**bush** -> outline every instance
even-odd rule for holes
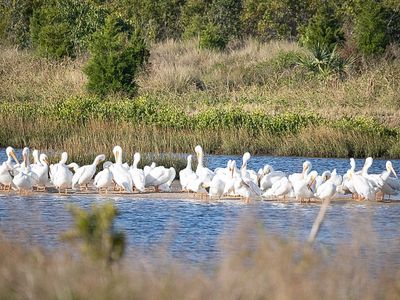
[[[107,18],[104,28],[93,36],[93,40],[90,44],[90,51],[91,57],[86,66],[84,71],[88,76],[88,82],[87,86],[88,90],[96,94],[103,96],[111,92],[124,92],[130,95],[134,94],[137,90],[137,86],[134,80],[135,76],[142,66],[148,61],[149,55],[149,51],[145,42],[141,35],[141,32],[119,17],[111,16]]]
[[[31,23],[31,34],[33,46],[35,47],[38,54],[45,57],[52,58],[60,58],[64,56],[69,56],[73,57],[74,55],[72,39],[71,28],[67,22],[62,18],[56,5],[50,5],[42,7],[35,11],[34,11]]]
[[[123,232],[116,231],[114,228],[113,223],[118,213],[116,207],[111,203],[106,203],[102,205],[93,205],[93,206],[91,211],[86,211],[74,205],[69,206],[69,210],[74,219],[74,228],[67,232],[62,237],[67,240],[80,243],[82,253],[97,261],[102,261],[108,264],[118,260],[123,256],[125,247],[125,236]]]
[[[89,0],[84,1],[74,0],[52,0],[34,10],[31,22],[31,36],[33,45],[36,49],[39,55],[51,58],[60,58],[64,56],[74,57],[82,50],[86,50],[88,42],[95,31],[104,24],[104,18],[108,12],[100,6],[96,6]]]
[[[356,24],[354,30],[357,46],[360,52],[366,55],[380,54],[384,52],[389,40],[386,31],[388,25],[384,13],[383,8],[380,3],[373,0],[368,0],[363,2],[359,12],[356,16]]]
[[[210,23],[206,26],[204,30],[201,31],[200,35],[199,44],[200,48],[212,49],[221,50],[225,49],[226,46],[228,42],[228,38],[222,34],[222,33],[218,26],[214,25]]]
[[[306,26],[301,29],[301,42],[307,47],[311,49],[317,46],[325,48],[329,51],[332,51],[336,45],[344,40],[344,36],[343,32],[341,28],[341,23],[337,17],[336,17],[334,9],[327,3],[321,6],[317,13],[311,18]]]
[[[352,64],[353,60],[350,58],[345,59],[339,56],[336,52],[336,47],[331,51],[317,44],[316,46],[311,49],[311,55],[304,57],[299,57],[299,64],[314,74],[325,76],[336,74],[342,75],[346,74],[349,68]]]

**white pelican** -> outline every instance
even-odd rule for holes
[[[311,199],[314,195],[313,188],[315,184],[315,180],[318,175],[319,174],[315,171],[311,171],[306,177],[301,180],[293,181],[292,182],[294,193],[295,196],[297,200],[304,201],[302,200],[306,198]]]
[[[145,178],[144,171],[141,169],[137,168],[139,162],[141,158],[140,153],[136,152],[134,155],[133,159],[133,163],[129,170],[133,183],[136,189],[140,192],[144,192],[145,190]]]
[[[202,180],[202,185],[205,187],[209,187],[211,181],[215,174],[209,169],[205,167],[203,163],[204,155],[202,147],[198,144],[195,148],[195,150],[197,157],[198,163],[196,171],[196,175]]]
[[[350,178],[350,174],[355,172],[356,165],[355,162],[354,158],[350,158],[350,169],[347,170],[346,174],[344,174],[343,179],[341,185],[337,185],[337,192],[341,194],[352,194],[352,196],[353,198],[356,192],[354,188],[353,182]]]
[[[33,160],[33,164],[30,165],[32,166],[36,164],[40,164],[39,151],[36,149],[32,151]]]
[[[157,166],[149,171],[149,172],[145,178],[145,185],[148,186],[153,186],[157,192],[159,191],[159,187],[162,185],[172,181],[176,174],[174,169],[172,168],[168,169],[163,166]],[[173,177],[172,179],[171,181],[171,177]]]
[[[329,201],[333,198],[336,193],[337,187],[332,179],[325,176],[325,181],[321,183],[320,184],[316,189],[315,197],[322,200],[323,201]]]
[[[280,171],[275,171],[272,166],[271,166],[267,164],[261,170],[260,188],[263,192],[271,188],[274,183],[280,180],[285,177],[286,179],[286,175],[284,172]]]
[[[13,183],[18,191],[21,193],[27,192],[31,191],[34,183],[37,182],[37,178],[36,174],[32,173],[30,168],[29,157],[29,148],[25,147],[22,152],[23,158],[23,163],[19,173],[13,178]]]
[[[191,163],[192,161],[192,155],[188,155],[187,160],[187,164],[186,168],[182,169],[179,173],[179,178],[181,186],[183,191],[185,191],[187,190],[187,186],[189,183],[190,182],[197,179],[197,175],[196,174],[192,169]]]
[[[46,154],[42,153],[40,155],[38,163],[31,165],[32,172],[36,174],[38,179],[38,182],[36,183],[37,189],[37,191],[45,191],[45,189],[49,179],[48,176],[49,169],[48,162]]]
[[[242,159],[242,163],[241,170],[240,170],[242,178],[247,178],[254,182],[254,184],[258,186],[258,174],[253,170],[248,170],[247,167],[248,160],[252,157],[251,156],[249,152],[245,152]]]
[[[315,189],[317,190],[319,186],[325,182],[329,179],[331,178],[331,172],[327,170],[322,173],[322,174],[317,176],[315,180]]]
[[[292,184],[287,177],[282,177],[277,181],[273,183],[271,188],[266,191],[263,195],[265,197],[278,197],[278,198],[283,196],[284,199],[294,193]]]
[[[14,151],[15,150],[11,147],[7,147],[6,151],[7,159],[7,160],[3,162],[0,166],[0,181],[1,189],[3,189],[9,191],[11,190],[12,180],[11,172],[12,172],[14,165],[12,162],[12,158],[19,166],[19,163]]]
[[[169,170],[169,174],[170,174],[169,178],[167,182],[160,185],[159,188],[160,191],[167,192],[171,191],[171,185],[176,176],[176,172],[175,168],[171,167],[167,170]]]
[[[348,175],[348,180],[346,181],[346,185],[355,191],[356,194],[364,198],[364,199],[373,200],[375,199],[375,190],[370,181],[366,178],[360,174],[357,174],[352,170],[351,169]]]
[[[235,160],[231,160],[230,162],[228,175],[225,182],[224,194],[233,196],[237,195],[235,189],[235,182],[237,179],[241,179],[240,173],[235,172],[236,168],[236,162]]]
[[[101,171],[95,176],[93,185],[98,189],[101,194],[104,191],[106,193],[108,192],[108,188],[112,186],[113,176],[111,170],[110,172],[110,167],[113,166],[111,162],[108,161],[103,163],[103,170]]]
[[[397,195],[399,192],[399,190],[390,185],[390,174],[393,173],[397,179],[397,175],[390,160],[388,161],[386,163],[386,170],[384,171],[380,174],[372,174],[368,177],[371,182],[373,182],[373,186],[377,186],[376,190],[382,193],[381,199],[383,202],[385,194],[390,196],[393,195]]]
[[[100,162],[105,160],[105,155],[103,154],[99,154],[101,155],[96,156],[92,164],[79,167],[75,172],[72,179],[72,189],[76,189],[75,185],[76,187],[77,183],[80,186],[85,186],[86,190],[88,189],[88,185],[89,183],[92,179],[96,172],[96,170],[97,166]]]
[[[208,195],[211,197],[216,197],[221,198],[221,196],[223,196],[225,189],[226,182],[231,178],[233,178],[234,169],[232,168],[231,167],[232,162],[230,159],[227,163],[227,167],[225,168],[220,168],[214,172],[216,173],[211,182]]]
[[[72,185],[72,181],[73,173],[68,169],[70,168],[66,165],[67,159],[68,161],[68,156],[67,152],[63,152],[61,155],[61,160],[56,164],[51,166],[50,169],[51,179],[55,187],[59,190],[59,194],[63,188],[66,194],[67,194],[68,190],[69,187],[70,189]]]
[[[119,146],[115,146],[113,149],[113,153],[115,158],[115,162],[110,168],[111,171],[113,175],[113,179],[117,185],[127,192],[132,194],[133,190],[133,184],[131,176],[128,171],[122,164],[122,148]]]
[[[156,163],[154,162],[152,162],[150,166],[145,165],[143,169],[145,177],[149,174],[150,171],[156,167]]]
[[[309,161],[305,161],[303,164],[303,169],[301,173],[294,173],[290,175],[289,176],[288,178],[292,183],[294,186],[297,181],[303,181],[308,175],[311,170],[312,166],[311,162]]]

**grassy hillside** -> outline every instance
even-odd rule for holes
[[[137,80],[140,86],[137,97],[129,99],[122,95],[115,94],[102,99],[91,96],[85,90],[86,78],[82,70],[88,58],[83,57],[73,60],[52,61],[36,57],[32,53],[11,48],[3,48],[0,54],[2,69],[0,73],[0,111],[4,130],[0,138],[0,144],[19,146],[26,144],[43,149],[64,149],[76,153],[80,148],[82,156],[92,156],[91,151],[84,151],[85,145],[90,144],[92,149],[107,151],[113,143],[121,143],[140,151],[151,152],[189,152],[198,143],[204,144],[206,151],[217,153],[241,153],[246,150],[258,153],[281,155],[347,156],[369,156],[400,157],[400,146],[398,142],[398,128],[400,124],[400,58],[379,59],[365,64],[359,61],[348,65],[341,75],[322,76],[311,72],[302,61],[312,60],[312,54],[293,43],[283,41],[264,43],[249,40],[224,52],[218,52],[197,48],[197,41],[181,42],[169,41],[152,45],[150,63]],[[394,58],[399,50],[394,48],[390,51]]]

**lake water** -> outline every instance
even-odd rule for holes
[[[211,264],[223,256],[220,244],[221,237],[233,234],[241,221],[252,223],[256,226],[263,225],[267,233],[279,235],[280,237],[302,241],[306,239],[320,206],[316,204],[258,202],[248,205],[238,201],[204,202],[191,199],[173,200],[133,199],[128,196],[118,196],[80,195],[60,196],[56,194],[37,194],[27,197],[16,195],[0,194],[0,230],[10,237],[19,237],[31,244],[38,244],[47,248],[61,247],[59,234],[70,227],[72,220],[65,208],[66,204],[73,203],[86,208],[90,207],[94,202],[114,201],[120,212],[116,223],[117,227],[124,230],[128,239],[128,249],[148,253],[163,246],[166,252],[174,258],[194,265],[201,264]],[[376,257],[383,260],[389,257],[394,260],[394,265],[400,267],[400,203],[376,203],[364,202],[358,203],[335,203],[329,208],[317,240],[317,246],[333,252],[337,245],[351,244],[353,239],[352,226],[366,220],[372,229],[372,233],[380,246]],[[251,158],[248,168],[257,169],[269,162],[275,169],[290,172],[300,172],[304,158],[256,156]],[[341,175],[349,168],[348,159],[332,159],[310,158],[314,169],[320,172],[324,170],[336,168]],[[228,159],[236,159],[238,164],[242,163],[239,156],[207,156],[207,163],[210,168],[225,166]],[[384,168],[385,160],[375,160],[370,173],[380,173]],[[393,160],[395,170],[400,168],[400,161]],[[364,161],[357,159],[357,165],[360,169]],[[1,149],[0,161],[4,160],[4,149]]]

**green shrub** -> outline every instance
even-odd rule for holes
[[[332,51],[336,45],[344,40],[344,36],[343,32],[341,28],[341,23],[337,17],[335,11],[329,3],[322,4],[320,8],[315,15],[311,18],[306,26],[302,27],[301,32],[301,37],[300,39],[303,44],[310,49],[314,49],[317,45],[320,47],[325,48],[329,51]]]
[[[211,2],[210,0],[206,1],[200,0],[187,0],[184,5],[181,12],[180,21],[183,31],[183,39],[190,39],[199,36],[200,32],[205,28],[205,24],[207,24],[207,12],[209,5]]]
[[[200,48],[212,49],[221,50],[225,49],[226,46],[228,42],[228,38],[225,36],[223,34],[219,27],[210,23],[206,26],[204,30],[201,31],[200,35],[199,44]]]
[[[91,211],[87,211],[71,204],[68,208],[74,219],[74,227],[62,236],[65,240],[73,242],[79,242],[82,253],[97,261],[101,261],[109,264],[120,259],[123,256],[125,248],[125,237],[124,232],[116,231],[113,224],[118,212],[115,206],[111,203],[106,203],[102,205],[93,205]]]
[[[32,42],[39,55],[51,58],[59,58],[65,56],[74,57],[82,50],[86,50],[88,42],[93,34],[104,22],[107,11],[100,6],[97,6],[88,0],[84,1],[76,0],[51,0],[38,7],[34,10],[30,29]]]
[[[300,0],[296,1],[292,0],[243,0],[243,12],[241,16],[243,24],[243,31],[264,41],[272,39],[293,39],[297,37],[299,27],[307,23],[308,19],[312,16],[316,5],[320,2],[315,2],[307,0]]]
[[[107,18],[104,29],[94,34],[93,39],[90,44],[90,52],[91,56],[84,70],[88,77],[88,82],[87,87],[89,91],[102,96],[112,92],[124,92],[130,95],[134,94],[137,90],[137,86],[134,80],[137,73],[148,60],[149,56],[149,51],[139,29],[135,28],[121,18],[113,16]]]
[[[369,55],[380,54],[384,52],[389,41],[386,31],[387,29],[388,23],[386,19],[382,5],[378,2],[373,0],[367,0],[362,3],[360,10],[356,16],[356,23],[354,31],[357,46],[360,52],[365,55]]]
[[[64,56],[69,56],[73,57],[75,55],[72,40],[71,28],[67,22],[63,19],[54,3],[42,7],[35,11],[34,11],[31,23],[31,31],[32,43],[39,55],[50,58],[60,58]]]
[[[329,76],[335,74],[343,75],[347,73],[352,63],[351,57],[346,59],[339,56],[336,52],[336,47],[331,51],[317,44],[316,46],[311,49],[311,54],[307,56],[303,57],[299,57],[299,64],[314,74],[325,76]]]

